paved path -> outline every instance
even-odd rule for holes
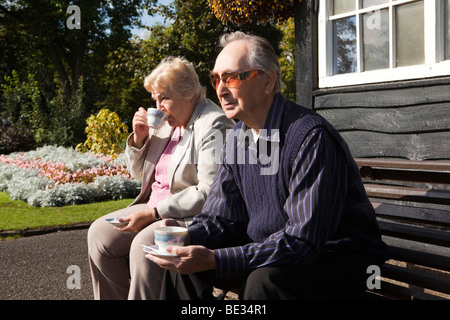
[[[0,241],[0,300],[89,300],[93,299],[92,285],[87,254],[87,229],[64,231],[6,241]],[[73,265],[79,267],[81,289],[68,289],[67,284],[68,277],[75,276],[73,271],[67,274],[67,268]],[[72,285],[77,283],[73,281],[68,282]]]
[[[42,235],[29,236],[13,240],[0,241],[0,300],[93,300],[92,284],[87,254],[87,227],[83,229],[53,232]],[[67,280],[74,275],[73,269],[68,271],[69,266],[78,266],[80,273],[80,289],[68,289]],[[225,300],[237,300],[237,295],[229,291]],[[69,280],[69,284],[75,283]]]

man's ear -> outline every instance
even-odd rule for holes
[[[274,90],[276,83],[277,79],[277,75],[275,71],[273,70],[270,71],[265,73],[265,93],[267,94],[271,94]]]
[[[195,94],[191,94],[193,95],[187,97],[188,100],[192,102],[195,102],[193,101],[197,98]]]

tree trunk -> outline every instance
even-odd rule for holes
[[[66,71],[64,67],[63,62],[59,54],[58,55],[57,44],[53,41],[48,39],[47,43],[47,47],[57,72],[59,81],[65,97],[69,99],[71,95],[71,87],[70,80],[67,75]]]

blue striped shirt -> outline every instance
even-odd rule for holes
[[[281,130],[281,144],[279,150],[280,166],[276,174],[265,176],[260,174],[261,164],[237,164],[229,165],[226,153],[201,214],[197,215],[189,230],[193,244],[201,244],[214,250],[216,258],[216,270],[218,276],[239,275],[250,269],[285,264],[299,265],[312,262],[326,245],[346,238],[353,239],[358,232],[352,233],[353,225],[345,226],[342,217],[348,196],[348,156],[336,142],[332,133],[321,125],[315,126],[302,137],[295,131],[282,128],[283,117],[286,116],[286,100],[281,95],[277,95],[265,123],[268,135],[258,137],[273,142],[274,132]],[[351,230],[335,239],[338,230]],[[245,128],[244,123],[238,123],[235,127]],[[241,148],[238,142],[234,149]],[[295,148],[296,139],[300,141]],[[252,151],[247,148],[247,153]],[[362,197],[365,202],[367,197]]]

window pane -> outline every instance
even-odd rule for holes
[[[334,74],[338,74],[356,72],[357,61],[356,50],[356,16],[333,21],[333,38],[334,40],[333,45],[334,51],[333,64]]]
[[[353,0],[334,0],[334,15],[348,12],[355,10],[355,3],[357,3]]]
[[[444,0],[445,6],[445,18],[444,22],[445,38],[444,44],[445,48],[445,59],[448,60],[450,59],[450,0],[446,0],[445,2]]]
[[[363,46],[364,70],[371,70],[387,68],[389,67],[389,12],[387,8],[386,10],[379,10],[369,13],[363,15]]]
[[[387,0],[363,0],[362,3],[363,8],[366,8],[371,6],[376,5],[387,3],[390,2]]]
[[[397,66],[406,66],[410,65],[423,64],[425,60],[424,45],[424,5],[423,1],[420,1],[396,7],[396,46]]]

